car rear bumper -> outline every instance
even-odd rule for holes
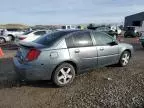
[[[27,81],[42,80],[50,80],[51,79],[51,75],[44,67],[38,66],[29,65],[25,64],[21,64],[18,60],[17,57],[14,57],[13,60],[14,66],[17,76],[18,79],[21,80]]]

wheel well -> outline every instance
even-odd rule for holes
[[[77,75],[77,67],[76,63],[75,63],[71,61],[66,61],[62,62],[55,67],[52,73],[52,77],[55,71],[60,65],[64,63],[68,63],[72,65],[74,68]]]
[[[13,36],[14,37],[12,34],[8,34],[8,36]]]
[[[128,51],[130,54],[130,58],[131,56],[131,51],[128,49],[127,49],[123,51]]]
[[[15,36],[11,34],[8,34],[8,36],[11,36],[13,41],[15,40]]]

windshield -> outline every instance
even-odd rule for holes
[[[73,31],[59,31],[51,33],[39,38],[33,42],[40,44],[48,46],[50,46],[63,36],[68,34]]]
[[[106,27],[99,27],[95,30],[98,31],[110,31],[110,28]]]
[[[133,27],[127,27],[127,30],[135,30],[135,28]]]
[[[66,26],[62,26],[62,29],[66,29]]]

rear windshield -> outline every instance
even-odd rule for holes
[[[51,33],[39,38],[33,42],[40,44],[48,46],[52,45],[54,43],[63,36],[68,34],[72,31],[59,31]]]

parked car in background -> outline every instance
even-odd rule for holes
[[[59,31],[51,33],[39,38],[36,40],[30,43],[24,42],[20,44],[20,48],[17,53],[13,60],[14,62],[15,69],[17,73],[17,74],[21,80],[51,80],[58,86],[64,86],[70,84],[74,79],[76,74],[79,74],[87,71],[94,68],[108,66],[108,65],[117,64],[120,66],[125,66],[128,64],[131,57],[133,53],[133,46],[129,44],[123,43],[119,43],[114,39],[110,36],[108,34],[94,31],[84,30],[70,30],[72,31],[65,30],[67,31]]]
[[[126,27],[126,29],[124,35],[125,38],[130,38],[137,37],[141,36],[141,33],[137,31],[135,27],[133,26],[130,26]]]
[[[20,41],[30,42],[35,40],[41,36],[42,36],[53,31],[49,30],[36,30],[34,31],[28,31],[24,33],[21,35],[17,36],[19,42]]]
[[[72,25],[64,25],[63,27],[62,25],[60,29],[56,29],[59,30],[72,30],[76,29],[76,27]]]
[[[110,26],[110,28],[111,30],[116,32],[118,34],[116,35],[121,35],[122,31],[119,26]]]
[[[109,32],[115,32],[116,35],[121,35],[122,31],[118,26],[97,26],[97,27],[91,24],[88,26],[88,29],[99,31],[107,32],[111,31]]]
[[[11,38],[9,36],[5,35],[0,35],[0,44],[7,43],[5,42],[10,42],[11,40]]]
[[[139,39],[141,43],[141,44],[144,48],[144,35],[142,35]]]
[[[117,35],[118,35],[116,31],[111,29],[111,28],[107,26],[103,26],[101,27],[97,27],[95,30],[98,32],[104,32],[108,34],[116,39]]]
[[[17,35],[20,35],[24,33],[24,31],[20,29],[4,29],[4,35],[5,35],[9,36],[12,41],[14,41]]]

